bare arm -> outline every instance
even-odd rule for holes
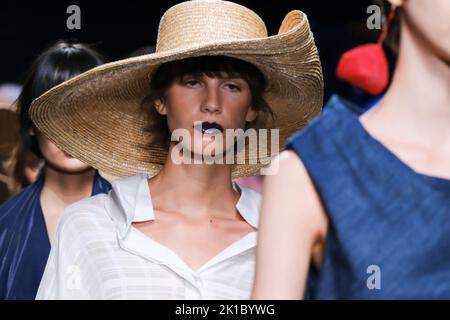
[[[257,253],[257,262],[255,284],[253,290],[253,299],[299,299],[303,298],[307,275],[312,255],[314,259],[321,255],[324,240],[327,227],[327,219],[313,184],[302,162],[293,151],[284,151],[274,161],[278,161],[279,169],[275,175],[269,175],[265,177]]]

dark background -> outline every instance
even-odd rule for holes
[[[21,82],[27,69],[31,62],[41,50],[54,41],[60,39],[75,39],[93,45],[108,57],[110,61],[124,58],[139,47],[155,44],[159,20],[164,11],[180,1],[143,1],[131,0],[114,2],[102,0],[92,1],[41,1],[29,2],[13,0],[1,0],[0,5],[0,82]],[[330,0],[240,1],[236,2],[246,6],[255,11],[265,22],[270,35],[276,34],[285,14],[292,9],[300,9],[307,14],[319,49],[324,71],[326,99],[333,91],[349,96],[351,88],[335,78],[334,74],[339,57],[345,50],[362,43],[376,40],[379,31],[366,29],[367,7],[373,2],[369,0],[341,1]],[[77,4],[81,10],[81,30],[69,30],[66,26],[66,20],[71,15],[66,13],[67,6]]]

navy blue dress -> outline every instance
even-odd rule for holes
[[[450,180],[417,173],[369,134],[361,124],[351,105],[335,95],[330,100],[321,116],[310,123],[308,127],[293,136],[289,140],[288,147],[297,153],[307,170],[323,203],[329,222],[323,262],[319,271],[311,267],[306,297],[319,299],[450,299]]]
[[[44,181],[44,177],[42,173],[37,181],[0,206],[0,299],[25,299],[30,300],[35,298],[46,264],[50,250],[50,244],[40,201],[40,195]],[[101,193],[106,193],[111,189],[111,185],[96,172],[92,192],[92,196]]]

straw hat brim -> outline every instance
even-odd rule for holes
[[[301,11],[292,11],[286,16],[278,35],[263,38],[217,42],[192,46],[188,48],[166,51],[117,61],[100,66],[84,73],[53,88],[34,101],[30,109],[30,116],[36,127],[62,150],[110,176],[121,177],[143,172],[153,175],[159,171],[167,156],[167,152],[160,147],[151,145],[149,133],[145,131],[146,125],[145,117],[139,112],[142,99],[149,93],[149,76],[163,63],[192,57],[221,55],[237,58],[251,63],[260,69],[265,76],[268,84],[265,96],[275,115],[275,120],[266,122],[264,127],[280,129],[280,148],[284,145],[286,138],[304,126],[312,118],[320,113],[323,100],[323,81],[320,61],[306,17]],[[258,174],[260,169],[266,163],[233,165],[233,178]]]

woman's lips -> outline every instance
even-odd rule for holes
[[[220,133],[224,131],[223,127],[219,124],[215,122],[201,122],[198,124],[193,126],[194,128],[195,129],[201,132],[203,133],[201,134],[215,134]]]

